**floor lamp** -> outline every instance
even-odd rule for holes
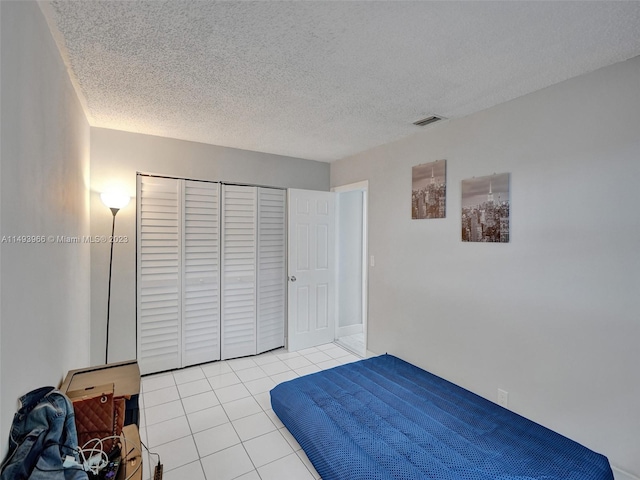
[[[130,197],[119,192],[104,192],[100,194],[102,202],[111,210],[113,216],[112,225],[111,237],[109,238],[110,248],[109,275],[108,280],[107,316],[106,329],[105,365],[108,363],[109,328],[110,322],[110,304],[111,290],[112,270],[113,254],[115,223],[115,219],[116,215],[120,209],[125,207],[130,202]]]

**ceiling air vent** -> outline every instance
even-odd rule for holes
[[[433,115],[417,121],[413,123],[414,125],[419,126],[425,126],[441,120],[444,118],[442,117],[441,117]]]

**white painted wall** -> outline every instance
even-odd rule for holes
[[[331,164],[331,186],[369,180],[369,249],[377,260],[369,275],[369,350],[393,353],[494,401],[499,387],[509,392],[510,408],[607,456],[613,465],[640,477],[640,253],[640,57],[590,73],[467,117],[436,125],[411,137]],[[461,243],[460,180],[494,173],[511,172],[511,242],[507,244]],[[447,159],[447,218],[443,220],[410,220],[411,166],[439,159]]]
[[[100,201],[99,193],[111,185],[123,187],[132,197],[131,203],[116,215],[116,235],[127,235],[130,242],[114,245],[109,361],[128,360],[136,356],[135,228],[135,198],[136,172],[150,173],[196,179],[224,181],[278,187],[286,187],[325,191],[329,189],[329,163],[318,162],[159,137],[97,128],[91,128],[91,235],[110,235],[112,214]],[[92,364],[104,363],[109,251],[109,244],[93,244],[91,251],[91,312],[92,324],[91,357]]]
[[[337,237],[338,272],[337,289],[337,336],[340,336],[340,327],[362,324],[362,250],[363,240],[362,236],[363,230],[363,191],[358,191],[338,193],[337,197],[338,227],[336,231]]]
[[[24,235],[89,235],[89,127],[56,46],[37,2],[0,2],[1,30],[1,145],[0,236]],[[90,253],[89,244],[57,244],[50,241],[43,244],[1,243],[2,266],[0,280],[2,288],[0,312],[1,330],[1,376],[0,449],[3,457],[6,452],[8,433],[19,397],[32,389],[47,385],[57,386],[69,369],[85,366],[89,363]]]

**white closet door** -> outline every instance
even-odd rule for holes
[[[138,293],[137,349],[139,366],[142,374],[177,368],[181,367],[181,330],[180,326],[181,304],[181,236],[180,232],[181,194],[179,180],[144,176],[138,176],[137,189],[137,201],[138,221],[137,230],[138,252],[137,265],[138,279],[137,283]]]
[[[258,188],[258,268],[257,311],[257,353],[277,348],[284,345],[285,306],[285,211],[286,191],[282,190],[266,188]]]
[[[182,367],[220,359],[220,342],[219,263],[220,257],[219,226],[219,184],[206,182],[185,180],[184,185],[183,240],[183,268],[182,335]]]
[[[226,359],[256,354],[256,247],[257,187],[250,187],[222,185],[222,192],[222,307],[222,330],[221,349],[222,359]]]

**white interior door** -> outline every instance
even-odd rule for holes
[[[288,189],[289,218],[288,295],[288,350],[294,351],[334,341],[335,281],[335,194],[329,192]]]

